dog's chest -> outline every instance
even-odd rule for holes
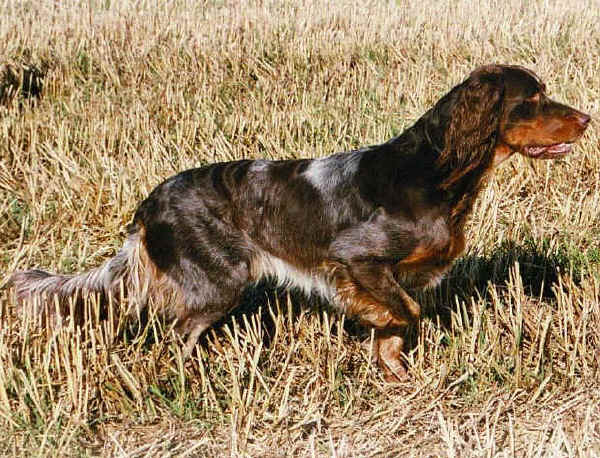
[[[444,225],[439,227],[433,232],[424,232],[414,249],[393,267],[397,281],[408,289],[416,289],[429,288],[437,286],[451,267],[454,261],[463,252],[465,244],[463,231],[453,233],[452,229]]]

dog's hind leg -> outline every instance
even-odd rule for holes
[[[234,304],[229,307],[223,307],[221,311],[211,313],[206,311],[190,312],[185,316],[178,319],[175,328],[176,332],[183,337],[186,336],[183,351],[183,359],[189,358],[192,354],[200,336],[216,322],[221,319],[231,310],[235,308],[238,304]]]
[[[161,294],[160,281],[156,283],[158,287],[151,291],[151,297],[159,297],[158,303],[164,303],[163,315],[176,319],[175,330],[180,336],[185,337],[184,357],[190,356],[200,335],[214,323],[228,314],[239,304],[242,292],[251,281],[250,274],[250,251],[247,247],[240,231],[220,220],[199,211],[194,216],[193,226],[187,226],[181,221],[167,221],[156,218],[150,219],[143,223],[145,227],[144,245],[150,259],[158,271],[157,276],[164,280],[164,284],[173,285],[170,289],[178,292],[174,298],[163,300]]]
[[[162,315],[176,319],[174,331],[185,339],[183,351],[184,358],[191,356],[199,337],[216,322],[224,317],[239,305],[242,293],[250,282],[248,263],[243,259],[239,259],[224,266],[213,262],[191,263],[183,256],[179,262],[163,275],[170,285],[175,285],[179,294],[162,302],[164,307]],[[161,293],[152,291],[154,297],[158,297]]]
[[[176,332],[182,336],[186,336],[183,354],[184,360],[190,357],[201,334],[210,327],[213,323],[219,319],[222,315],[213,318],[207,314],[200,312],[192,312],[182,319],[178,319],[175,329]]]

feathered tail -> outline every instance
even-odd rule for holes
[[[37,269],[28,271],[16,272],[12,275],[11,280],[16,292],[18,302],[31,301],[53,316],[58,302],[61,315],[68,313],[71,304],[75,304],[79,309],[83,298],[87,294],[99,294],[103,304],[110,297],[117,299],[124,293],[135,298],[136,307],[144,306],[146,301],[153,270],[141,241],[141,232],[134,228],[121,249],[115,256],[97,268],[77,275],[69,275],[53,274]],[[83,310],[74,310],[77,315],[81,314]]]

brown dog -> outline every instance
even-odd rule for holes
[[[377,359],[388,380],[405,376],[402,354],[406,328],[420,320],[420,307],[408,292],[437,284],[465,247],[464,226],[478,192],[495,166],[517,151],[532,158],[555,158],[565,156],[591,120],[588,115],[547,98],[544,84],[531,72],[521,67],[493,65],[479,68],[445,96],[406,132],[382,145],[314,160],[305,159],[280,161],[248,160],[215,164],[181,173],[160,184],[137,209],[126,243],[116,256],[95,270],[75,276],[54,275],[38,270],[15,273],[13,279],[19,297],[39,296],[48,305],[57,296],[64,313],[68,299],[88,291],[118,298],[122,286],[138,309],[152,303],[166,315],[177,319],[177,330],[189,336],[185,347],[188,355],[202,331],[236,307],[246,286],[266,276],[276,278],[280,283],[322,295],[345,312],[376,329]]]

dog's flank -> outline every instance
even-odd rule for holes
[[[516,152],[535,158],[554,158],[566,154],[585,130],[590,118],[583,113],[549,99],[540,80],[530,71],[516,66],[487,66],[474,71],[403,134],[383,144],[314,160],[303,159],[282,161],[250,160],[221,163],[182,172],[156,187],[135,213],[128,240],[115,258],[89,273],[69,277],[33,271],[13,275],[18,295],[24,299],[34,296],[64,304],[73,296],[95,291],[105,299],[118,296],[121,287],[137,309],[153,304],[165,315],[177,319],[176,330],[188,336],[185,353],[189,355],[199,335],[238,305],[245,287],[265,277],[273,277],[281,284],[317,293],[376,331],[376,359],[389,380],[405,376],[402,355],[406,330],[418,322],[421,308],[410,296],[411,291],[436,285],[465,247],[464,225],[476,198],[494,167]]]

